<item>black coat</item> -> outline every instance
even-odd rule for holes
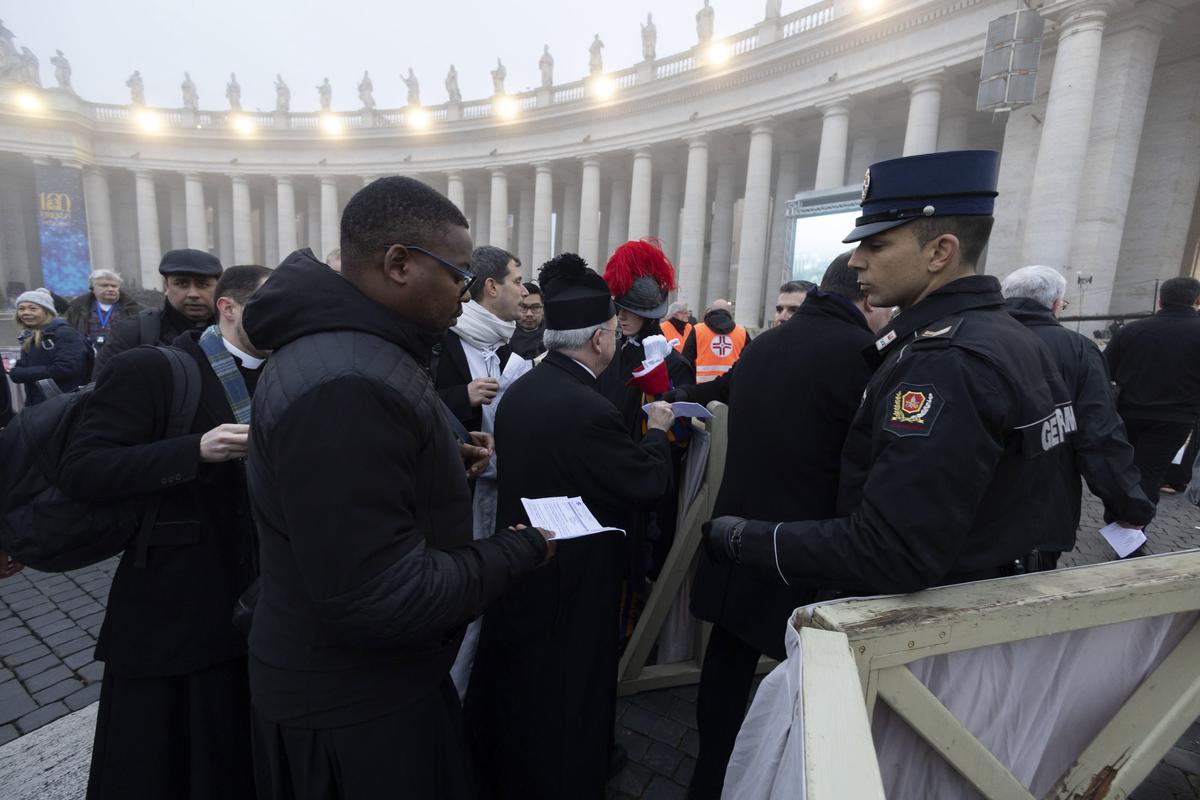
[[[196,333],[180,337],[176,345],[198,362],[202,381],[201,402],[189,434],[173,439],[159,439],[171,409],[173,380],[169,362],[149,348],[134,349],[113,360],[100,375],[79,430],[64,459],[60,480],[65,491],[81,499],[101,500],[161,493],[161,505],[144,568],[135,567],[133,552],[125,553],[114,577],[96,655],[116,674],[135,677],[179,675],[245,655],[244,637],[230,623],[235,602],[253,579],[251,518],[242,462],[201,463],[199,442],[206,431],[235,420],[221,383],[198,345]]]
[[[467,625],[518,576],[539,566],[547,551],[542,535],[533,530],[472,542],[472,512],[464,465],[426,371],[430,352],[441,333],[426,332],[364,294],[305,250],[290,254],[246,306],[243,319],[248,336],[259,346],[274,351],[255,394],[248,471],[260,542],[261,593],[250,634],[250,682],[256,710],[268,720],[296,727],[327,728],[355,724],[396,711],[441,691]]]
[[[468,722],[475,747],[478,785],[493,797],[543,800],[603,798],[615,712],[618,607],[622,575],[622,534],[611,532],[559,543],[556,557],[499,598],[486,612],[466,704]],[[601,524],[626,529],[633,512],[652,509],[671,482],[671,460],[666,435],[654,429],[635,445],[615,407],[595,390],[596,381],[582,366],[558,352],[553,353],[508,389],[497,412],[496,431],[499,480],[498,524],[529,523],[520,499],[580,495]]]
[[[1070,401],[1055,364],[1039,340],[1006,312],[996,278],[975,275],[953,280],[898,316],[865,352],[877,367],[849,430],[843,454],[837,518],[801,522],[753,521],[743,531],[742,562],[795,583],[863,593],[911,592],[932,586],[1006,574],[1013,562],[1041,544],[1032,521],[1056,484],[1058,464],[1054,451],[1071,431]]]
[[[52,379],[62,392],[70,392],[86,382],[92,366],[92,350],[85,337],[71,327],[62,318],[53,318],[42,327],[40,344],[22,348],[20,357],[9,373],[13,382],[24,384],[26,395],[26,404],[33,405],[42,402],[44,395],[37,382],[44,379]],[[22,336],[33,334],[28,332]]]
[[[442,337],[436,349],[436,360],[434,380],[438,395],[450,410],[468,431],[483,431],[483,406],[472,406],[469,399],[468,385],[473,379],[465,353],[463,340],[450,329]],[[507,343],[496,349],[501,371],[507,363],[512,351]]]
[[[191,331],[202,331],[216,322],[215,316],[199,322],[193,321],[179,312],[164,299],[163,307],[159,309],[141,309],[138,313],[113,322],[109,339],[96,355],[95,364],[95,375],[99,373],[111,358],[122,352],[142,344],[170,345],[181,334]],[[141,318],[144,314],[158,317],[160,332],[157,341],[141,341]]]
[[[1154,517],[1155,507],[1140,488],[1140,474],[1134,463],[1134,451],[1126,437],[1124,425],[1116,409],[1116,403],[1103,356],[1097,346],[1087,338],[1062,326],[1048,309],[1030,298],[1013,298],[1006,301],[1009,313],[1037,336],[1051,354],[1072,399],[1077,428],[1070,447],[1059,448],[1059,484],[1050,501],[1044,506],[1040,549],[1049,552],[1068,552],[1073,549],[1081,513],[1082,487],[1081,476],[1104,504],[1106,521],[1118,520],[1144,526]]]
[[[842,297],[811,292],[796,314],[785,324],[765,331],[744,352],[730,376],[729,440],[724,477],[714,508],[714,516],[731,515],[757,519],[824,519],[836,516],[839,469],[843,442],[872,371],[861,354],[875,339],[862,313]],[[786,586],[777,576],[725,565],[717,565],[702,555],[692,594],[692,614],[731,631],[763,653],[778,659],[784,658],[784,633],[791,610],[813,600],[810,586]]]
[[[525,330],[518,325],[509,343],[513,353],[528,360],[533,360],[546,351],[543,341],[543,336],[545,329],[544,320],[538,327],[531,331]]]
[[[1119,388],[1118,403],[1121,417],[1195,424],[1200,414],[1200,315],[1190,307],[1169,306],[1160,310],[1152,317],[1130,323],[1117,331],[1104,352],[1111,376]]]

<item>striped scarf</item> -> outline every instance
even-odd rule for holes
[[[201,336],[199,346],[207,357],[215,373],[220,380],[236,422],[242,424],[250,424],[251,400],[247,387],[234,358],[226,348],[218,327],[214,324],[208,327]]]

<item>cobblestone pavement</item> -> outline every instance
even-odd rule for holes
[[[92,567],[61,574],[44,574],[27,569],[0,583],[0,745],[97,700],[102,666],[93,660],[93,650],[116,562],[115,558]],[[698,744],[695,714],[695,686],[644,693],[618,701],[617,739],[628,751],[628,765],[610,784],[609,796],[614,800],[683,798],[694,767]],[[1133,800],[1200,800],[1200,723],[1191,727],[1179,743],[1132,796]],[[1150,549],[1156,553],[1200,547],[1200,511],[1178,495],[1163,497],[1155,524],[1148,531]],[[1112,553],[1096,532],[1103,524],[1100,503],[1089,494],[1085,498],[1081,531],[1075,551],[1061,559],[1064,567],[1109,561]]]

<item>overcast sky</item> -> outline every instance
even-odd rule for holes
[[[379,108],[403,106],[406,96],[402,77],[411,65],[420,81],[422,103],[432,105],[446,101],[444,79],[450,64],[455,63],[464,100],[479,99],[491,94],[490,71],[501,56],[508,72],[507,89],[514,92],[540,84],[537,62],[546,43],[555,59],[555,83],[581,79],[587,71],[589,46],[595,33],[603,40],[605,69],[621,69],[641,60],[640,24],[651,11],[658,30],[658,57],[682,51],[696,43],[695,14],[704,0],[525,0],[505,3],[492,0],[436,0],[385,2],[378,0],[191,0],[55,0],[0,0],[0,18],[16,36],[16,47],[27,46],[40,58],[43,84],[55,85],[50,57],[61,48],[73,67],[73,85],[83,98],[97,102],[128,103],[130,94],[124,82],[135,69],[142,71],[148,105],[179,107],[185,69],[197,85],[202,109],[226,108],[225,87],[230,71],[238,73],[244,109],[274,109],[274,76],[279,71],[291,89],[293,111],[318,110],[317,86],[327,74],[332,84],[335,110],[358,109],[356,86],[364,69],[370,71]],[[713,0],[718,37],[750,28],[763,18],[766,0]],[[809,4],[812,0],[784,0],[785,15]]]

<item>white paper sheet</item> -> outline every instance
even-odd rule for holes
[[[611,531],[616,531],[624,534],[625,530],[602,526],[586,506],[580,497],[550,497],[534,499],[521,498],[522,503],[533,526],[555,532],[557,540],[571,539]]]
[[[1124,558],[1148,540],[1141,529],[1125,528],[1114,522],[1107,525],[1099,531],[1102,536],[1114,550],[1119,558]]]
[[[709,419],[713,417],[712,413],[708,411],[706,407],[698,403],[686,402],[676,402],[671,404],[672,412],[676,418],[687,417],[701,419]],[[643,407],[643,411],[648,414],[651,404],[647,404]]]

